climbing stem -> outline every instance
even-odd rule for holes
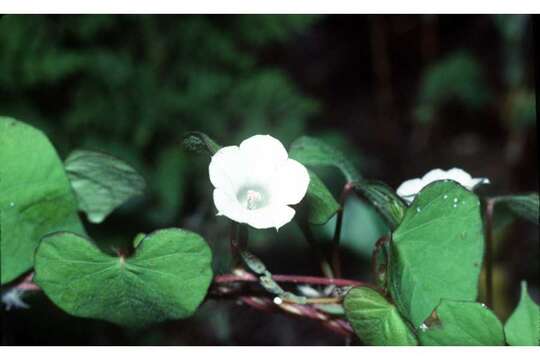
[[[334,235],[332,246],[332,265],[334,274],[337,278],[341,276],[340,249],[340,242],[342,226],[344,211],[346,200],[349,194],[353,189],[353,185],[351,182],[347,182],[344,187],[341,194],[340,199],[340,208],[337,213],[336,225]]]
[[[486,247],[485,259],[486,269],[486,276],[485,278],[486,282],[486,305],[491,308],[493,308],[493,216],[495,201],[494,199],[488,199],[486,203],[485,219]]]

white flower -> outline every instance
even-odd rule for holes
[[[445,172],[443,169],[435,169],[430,171],[421,178],[417,178],[405,181],[401,184],[397,190],[397,194],[409,204],[413,201],[417,193],[421,191],[424,187],[433,182],[441,180],[452,180],[457,182],[467,189],[472,191],[477,186],[483,184],[488,184],[491,182],[486,178],[473,178],[466,172],[458,168],[453,168]]]
[[[255,135],[245,140],[238,146],[229,146],[221,148],[212,158],[209,167],[209,175],[214,188],[213,197],[218,213],[240,223],[245,223],[257,229],[276,228],[276,230],[292,220],[296,211],[287,205],[298,204],[306,194],[310,179],[307,169],[297,161],[288,158],[288,153],[280,141],[268,135]]]

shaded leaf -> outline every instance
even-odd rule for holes
[[[521,287],[521,296],[519,304],[505,324],[504,328],[507,344],[515,346],[540,346],[540,306],[532,300],[527,291],[527,286],[526,282],[522,282]]]
[[[407,325],[401,317],[396,307],[390,303],[380,294],[376,291],[368,287],[357,287],[350,290],[345,297],[344,304],[346,316],[358,337],[367,345],[382,346],[392,346],[417,345],[417,341],[414,335]]]
[[[212,278],[211,259],[211,252],[204,240],[197,234],[179,229],[172,228],[156,231],[143,237],[138,235],[135,241],[137,246],[133,255],[129,257],[116,257],[103,253],[87,238],[71,233],[64,232],[52,234],[44,238],[36,251],[34,280],[54,303],[71,315],[82,317],[106,320],[117,324],[136,328],[171,319],[182,319],[192,315],[204,298]]]
[[[77,214],[77,203],[62,163],[50,142],[42,132],[26,124],[10,118],[0,117],[0,208],[1,284],[7,283],[32,268],[34,251],[42,236],[51,232],[62,230],[85,233]]]
[[[319,225],[327,223],[331,217],[335,215],[339,209],[339,204],[320,178],[313,172],[309,170],[310,181],[305,200],[301,203],[304,204],[308,222],[312,224]]]
[[[494,313],[482,304],[471,302],[467,302],[443,300],[439,306],[435,309],[435,314],[424,325],[420,327],[419,338],[422,345],[447,346],[490,346],[505,345],[504,338],[503,326]]]
[[[435,182],[425,187],[417,196],[406,212],[403,220],[393,234],[390,248],[389,273],[389,290],[402,314],[410,320],[417,327],[427,318],[442,299],[472,301],[476,300],[478,289],[478,281],[483,255],[483,229],[479,201],[476,195],[455,182],[447,180]]]
[[[400,224],[405,212],[406,206],[402,199],[396,195],[396,194],[392,189],[382,182],[378,181],[361,180],[353,183],[355,191],[368,200],[377,210],[381,215],[392,231]]]
[[[320,140],[312,137],[303,136],[297,139],[291,144],[289,152],[289,157],[298,161],[307,166],[333,166],[339,169],[344,175],[347,181],[354,181],[361,178],[360,174],[352,163],[347,158],[343,153]]]
[[[197,131],[193,131],[185,134],[183,141],[184,147],[189,151],[200,153],[206,153],[211,156],[215,154],[221,147],[208,136],[201,132]]]
[[[98,152],[82,150],[74,150],[65,161],[65,168],[77,197],[80,210],[86,213],[89,221],[93,223],[100,223],[114,210],[132,197],[144,194],[145,182],[141,175],[129,165],[123,161],[110,155]]]
[[[529,193],[531,194],[519,195],[515,195],[503,196],[492,198],[496,205],[502,205],[507,207],[512,213],[529,221],[538,225],[539,223],[539,209],[540,205],[539,200],[539,193]]]

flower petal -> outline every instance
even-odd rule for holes
[[[241,186],[246,173],[246,171],[242,157],[238,146],[228,146],[222,148],[212,156],[209,166],[209,176],[211,182],[215,188],[223,188],[232,193],[235,193],[237,189]]]
[[[426,186],[427,185],[432,182],[440,180],[449,179],[447,172],[441,169],[434,169],[426,173],[422,178],[422,183],[423,181],[422,187]]]
[[[409,203],[411,203],[416,195],[423,187],[423,180],[419,178],[408,180],[402,183],[398,188],[396,192],[398,195]]]
[[[247,218],[246,223],[255,228],[259,229],[276,228],[277,231],[279,228],[291,221],[295,214],[295,210],[288,206],[284,205],[271,205],[266,207],[259,209],[246,212]]]
[[[464,187],[470,190],[472,189],[472,179],[470,175],[466,172],[461,169],[457,168],[451,168],[446,174],[446,178],[457,182],[463,186]]]
[[[280,141],[269,135],[255,135],[243,141],[239,147],[241,152],[250,163],[251,167],[267,169],[267,172],[271,174],[280,165],[287,160],[288,156],[286,149]]]
[[[490,184],[490,180],[487,178],[474,178],[472,179],[471,180],[471,190],[473,190],[478,186],[485,184]]]
[[[288,159],[278,170],[275,176],[272,186],[272,190],[273,196],[277,196],[284,204],[291,205],[298,204],[304,197],[307,191],[310,181],[309,173],[308,172],[304,165],[293,159]]]
[[[236,198],[223,189],[218,188],[213,191],[213,197],[214,203],[218,211],[218,216],[225,216],[230,219],[237,222],[241,223],[245,223],[247,219],[246,215],[247,211],[240,204]]]

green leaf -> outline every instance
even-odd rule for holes
[[[534,302],[528,294],[526,281],[521,283],[521,298],[517,307],[505,324],[504,328],[507,344],[515,346],[540,346],[540,306]]]
[[[368,287],[357,287],[350,290],[345,297],[344,304],[346,316],[358,337],[367,345],[382,346],[394,346],[417,345],[417,340],[407,325],[401,317],[396,307],[390,303],[381,295],[376,291]]]
[[[310,177],[310,181],[305,200],[301,203],[304,204],[308,222],[317,225],[321,225],[326,223],[336,214],[339,209],[339,205],[332,194],[318,176],[313,172],[308,170]]]
[[[354,166],[343,153],[323,142],[315,138],[304,136],[295,140],[291,145],[289,152],[289,157],[294,159],[307,166],[333,166],[339,169],[344,175],[347,181],[354,181],[361,178],[360,174]]]
[[[516,215],[538,225],[539,223],[539,209],[540,205],[539,200],[539,193],[531,193],[524,195],[515,195],[503,196],[497,197],[493,199],[496,205],[503,205],[507,206],[510,211]]]
[[[406,207],[405,203],[400,199],[392,189],[382,182],[378,181],[372,181],[364,180],[356,182],[353,184],[355,191],[368,200],[377,210],[381,215],[389,227],[393,230],[399,225],[404,215]]]
[[[201,132],[196,131],[192,131],[185,134],[183,142],[184,147],[189,151],[200,153],[206,153],[211,156],[215,154],[221,147],[208,136]]]
[[[134,242],[138,245],[131,257],[116,257],[103,253],[87,238],[71,233],[64,232],[52,234],[43,239],[37,250],[35,260],[35,281],[52,301],[69,314],[80,317],[106,320],[123,326],[140,327],[170,319],[182,319],[192,315],[204,298],[212,278],[211,255],[209,247],[199,235],[184,230],[171,228],[157,231],[143,237],[139,234]]]
[[[422,345],[435,346],[496,346],[505,344],[504,337],[503,326],[494,313],[482,304],[471,302],[467,302],[443,300],[439,306],[435,309],[435,314],[420,327],[419,338]]]
[[[51,232],[62,230],[85,233],[77,214],[77,202],[61,162],[53,146],[42,132],[28,125],[10,118],[0,117],[0,226],[1,284],[7,283],[32,268],[34,251],[42,236]]]
[[[65,169],[78,199],[79,209],[87,214],[88,220],[93,223],[100,223],[115,209],[131,198],[142,194],[145,187],[145,181],[130,165],[110,155],[98,152],[81,150],[74,150],[65,161]]]
[[[402,314],[412,322],[414,326],[418,326],[427,318],[442,299],[470,301],[476,300],[479,275],[483,256],[483,231],[479,201],[476,195],[455,182],[449,180],[433,182],[423,189],[416,197],[414,201],[406,211],[404,219],[393,234],[390,249],[389,272],[389,290]]]

